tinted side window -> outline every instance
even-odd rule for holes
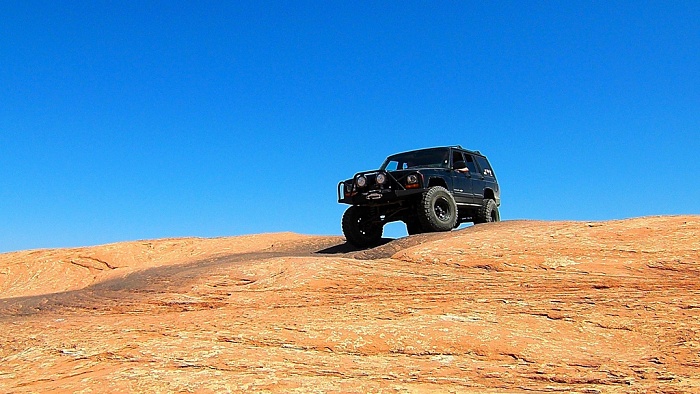
[[[463,157],[461,152],[457,151],[453,151],[452,160],[452,165],[454,166],[456,162],[464,161]]]
[[[472,174],[478,173],[477,169],[473,156],[469,154],[464,155],[467,167]]]
[[[493,171],[490,165],[486,159],[486,158],[480,156],[476,156],[476,159],[481,169],[484,176],[489,176],[493,177],[494,175]]]

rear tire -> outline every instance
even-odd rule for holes
[[[345,212],[342,218],[342,229],[347,242],[359,247],[369,247],[379,244],[383,231],[383,227],[377,219],[373,217],[371,210],[367,207],[359,206],[350,206]]]
[[[500,221],[500,214],[496,202],[492,199],[485,199],[483,205],[479,209],[474,219],[474,223],[476,224],[492,222],[496,222]]]
[[[448,190],[440,186],[436,186],[428,189],[422,196],[418,209],[418,214],[421,226],[424,231],[449,231],[453,229],[457,223],[458,215],[457,206],[453,196]]]

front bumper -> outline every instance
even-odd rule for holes
[[[398,190],[388,188],[369,190],[359,191],[348,193],[346,192],[344,182],[340,182],[338,185],[338,202],[351,205],[381,205],[394,203],[413,195],[419,195],[425,191],[421,188]]]

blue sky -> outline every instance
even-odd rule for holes
[[[388,154],[422,147],[457,144],[484,152],[490,158],[502,187],[502,219],[603,220],[650,215],[700,213],[700,167],[696,154],[700,149],[700,1],[541,1],[533,2],[421,1],[366,2],[256,1],[213,2],[175,1],[0,1],[0,252],[24,249],[90,245],[127,240],[181,236],[222,236],[282,231],[312,234],[341,234],[339,222],[345,206],[336,203],[336,183],[359,171],[378,167]],[[389,225],[387,235],[403,235],[402,225]]]

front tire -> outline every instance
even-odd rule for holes
[[[500,214],[496,202],[492,199],[485,199],[483,205],[479,209],[475,218],[474,219],[474,223],[476,224],[492,222],[496,222],[500,221]]]
[[[345,212],[342,218],[342,230],[347,242],[359,247],[369,247],[379,244],[383,231],[383,227],[377,218],[373,217],[371,210],[367,207],[359,206],[350,206]]]
[[[421,226],[425,231],[451,231],[455,226],[458,218],[456,203],[451,193],[443,187],[439,186],[435,186],[428,189],[422,196],[418,209],[418,214]]]

